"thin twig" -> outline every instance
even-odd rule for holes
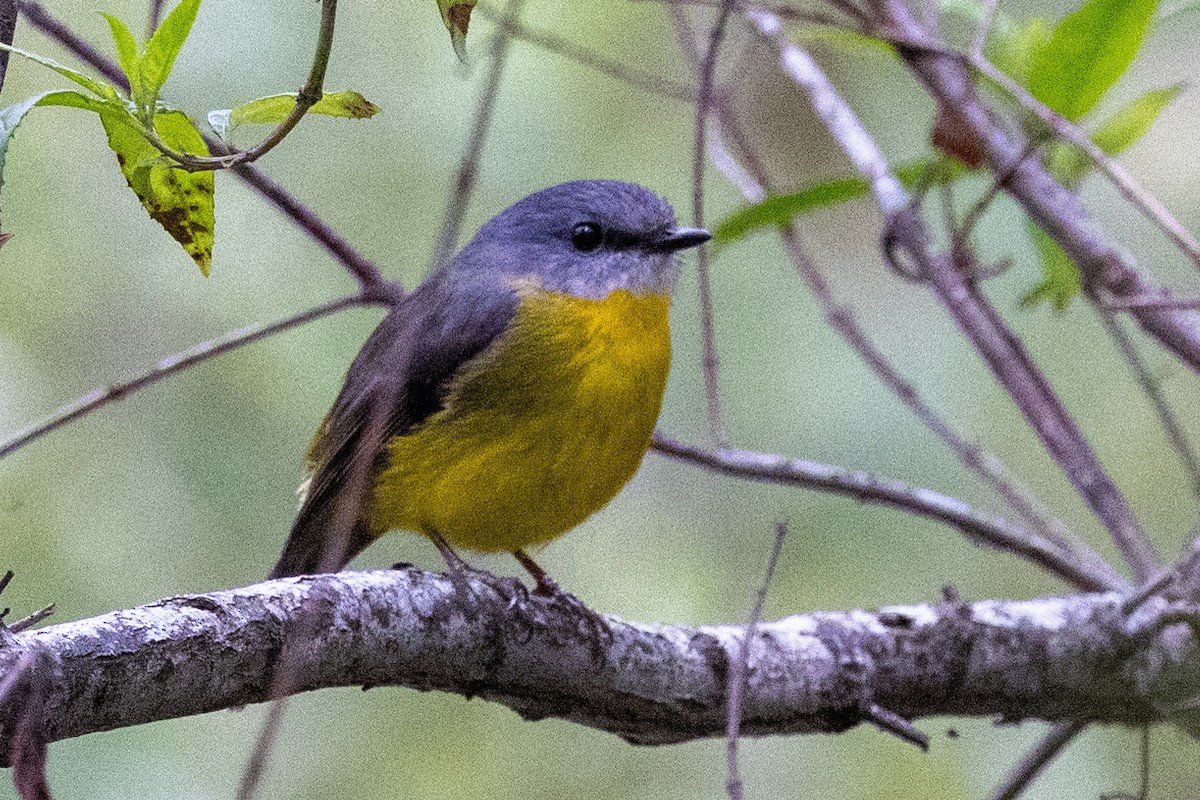
[[[708,121],[714,86],[714,74],[720,48],[732,9],[732,2],[724,2],[709,34],[707,47],[699,66],[699,91],[696,105],[692,162],[693,208],[694,226],[704,227],[704,200],[703,177],[707,151],[706,140]],[[709,268],[709,248],[702,244],[697,253],[698,284],[701,328],[702,362],[710,439],[717,445],[722,447],[728,443],[728,433],[723,419],[719,383],[719,363],[716,349],[713,306]]]
[[[1139,354],[1129,334],[1123,330],[1112,312],[1101,306],[1096,309],[1106,331],[1113,340],[1127,363],[1137,383],[1150,402],[1170,445],[1175,452],[1190,480],[1193,495],[1200,500],[1200,462],[1187,439],[1186,435],[1176,416],[1169,406],[1163,393],[1158,379],[1153,375]]]
[[[255,147],[242,151],[231,151],[223,144],[216,149],[221,153],[215,156],[200,156],[180,151],[166,144],[151,127],[145,131],[147,141],[170,159],[176,162],[175,166],[185,171],[196,172],[231,168],[238,165],[251,163],[265,155],[285,139],[307,113],[324,95],[324,80],[332,48],[337,0],[322,0],[318,38],[308,79],[298,93],[293,107],[287,116]]]
[[[1010,474],[1000,459],[962,436],[928,404],[917,389],[866,335],[851,309],[838,302],[825,278],[805,252],[795,224],[780,229],[781,238],[796,269],[822,306],[826,320],[834,330],[878,377],[916,416],[927,427],[945,443],[963,464],[982,477],[1035,532],[1069,552],[1087,560],[1098,573],[1105,573],[1118,583],[1122,581],[1104,560],[1060,520],[1026,487]],[[748,202],[758,202],[771,191],[765,170],[745,141],[741,141],[741,153],[749,172],[744,171],[720,145],[720,140],[714,136],[710,149],[719,151],[712,161],[742,193]],[[736,135],[738,129],[724,115],[721,122]]]
[[[453,188],[434,251],[431,267],[435,269],[448,260],[456,248],[465,216],[477,179],[480,159],[487,136],[490,130],[497,97],[511,47],[512,35],[507,27],[502,26],[492,49],[492,65],[484,85],[473,119],[472,128],[457,169]],[[518,22],[524,0],[510,0],[503,17]]]
[[[972,56],[982,57],[983,51],[996,13],[997,0],[982,0],[980,20],[975,32],[970,51]]]
[[[761,11],[749,15],[762,33],[777,45],[784,71],[808,93],[818,116],[867,182],[888,223],[884,248],[893,262],[901,255],[912,261],[911,272],[924,277],[950,315],[1006,391],[1057,464],[1108,531],[1139,583],[1157,571],[1158,555],[1133,514],[1125,498],[1104,469],[1083,434],[1021,342],[961,268],[946,257],[931,252],[931,237],[918,213],[909,206],[907,194],[865,128],[813,60],[801,48],[782,36],[782,21]],[[907,9],[890,0],[886,3],[893,14],[902,14],[915,26]]]
[[[269,704],[267,715],[243,773],[235,796],[236,800],[251,800],[256,794],[265,773],[267,762],[271,753],[288,706],[289,697],[272,691],[272,697],[278,698]]]
[[[153,35],[159,26],[162,16],[164,0],[151,0],[147,24],[146,40],[149,40]]]
[[[866,717],[879,729],[917,747],[925,753],[929,748],[929,738],[907,719],[892,711],[876,703],[872,703],[867,710]]]
[[[726,474],[756,480],[827,491],[855,498],[863,502],[877,502],[950,525],[965,534],[970,540],[1010,552],[1034,563],[1068,583],[1087,591],[1128,590],[1129,584],[1118,576],[1097,568],[1090,562],[1035,534],[1001,519],[975,510],[960,500],[923,488],[838,467],[800,459],[791,459],[778,455],[738,449],[710,450],[674,440],[656,431],[651,446],[658,452]]]
[[[9,632],[14,634],[19,633],[33,627],[42,621],[52,616],[56,609],[55,604],[52,604],[32,613],[8,626]]]
[[[336,508],[327,530],[318,571],[324,573],[338,571],[345,563],[353,528],[367,499],[372,483],[372,469],[384,439],[386,427],[400,389],[401,377],[409,371],[406,362],[395,364],[392,372],[382,376],[368,411],[364,428],[355,446],[339,492]],[[237,800],[252,800],[259,787],[285,715],[288,698],[299,689],[309,643],[317,637],[324,618],[321,597],[315,596],[301,606],[293,625],[285,632],[284,646],[272,676],[270,696],[275,702],[260,731],[239,785]],[[411,346],[402,352],[411,352]]]
[[[13,42],[18,14],[17,0],[0,0],[0,42],[11,47]],[[0,54],[0,90],[2,90],[6,75],[7,68],[11,53],[7,50],[2,50]]]
[[[1138,800],[1147,800],[1149,791],[1150,771],[1150,725],[1143,726],[1141,734],[1139,768],[1140,766]]]
[[[512,18],[508,14],[495,12],[489,4],[478,5],[474,13],[492,20],[516,40],[523,41],[597,71],[635,88],[657,95],[689,103],[695,102],[696,92],[687,84],[650,72],[634,68],[622,62],[608,58],[600,53],[575,43],[557,34],[535,29]]]
[[[366,302],[360,295],[350,295],[326,303],[267,325],[243,328],[213,340],[202,342],[186,350],[164,358],[149,371],[127,381],[90,392],[60,409],[44,421],[28,428],[0,444],[0,459],[77,419],[200,362],[342,309],[362,305]]]
[[[736,657],[730,659],[727,683],[728,708],[726,733],[727,745],[727,792],[730,800],[743,800],[743,785],[738,768],[738,742],[740,735],[742,698],[748,669],[750,648],[756,636],[767,593],[774,576],[783,544],[788,532],[787,522],[776,523],[774,540],[768,559],[765,575],[758,589],[756,599],[747,622],[747,627]]]
[[[865,30],[866,18],[862,11],[851,3],[840,0],[828,0],[830,5],[855,20],[856,26],[848,25],[845,20],[811,9],[804,9],[783,5],[748,2],[732,2],[732,10],[741,13],[758,8],[763,8],[787,20],[814,26],[833,28],[841,30],[853,30],[861,32]],[[665,4],[675,9],[687,6],[702,8],[707,7],[718,8],[724,5],[728,0],[640,0],[644,2],[656,2]]]
[[[377,267],[327,224],[254,165],[243,164],[233,168],[232,172],[265,197],[295,224],[314,239],[339,263],[352,273],[362,286],[365,301],[393,303],[403,294],[399,287],[383,278]],[[127,92],[129,88],[126,78],[115,63],[78,36],[34,0],[18,0],[23,18],[45,35],[57,42],[100,73],[108,80]],[[219,147],[220,141],[207,135],[204,140],[211,147]]]
[[[1166,208],[1153,194],[1144,189],[1122,165],[1099,148],[1084,131],[1039,101],[1022,86],[997,68],[980,53],[971,53],[965,57],[970,67],[993,82],[1046,125],[1059,137],[1081,149],[1110,181],[1122,196],[1152,222],[1195,263],[1200,265],[1200,242]]]
[[[1009,471],[998,457],[963,437],[931,407],[919,391],[867,337],[850,309],[836,301],[828,284],[804,251],[794,225],[781,230],[780,235],[792,261],[810,289],[822,304],[826,318],[831,326],[890,389],[908,406],[921,422],[945,443],[962,463],[984,479],[1016,514],[1038,533],[1062,549],[1088,561],[1093,568],[1117,580],[1117,575],[1098,553],[1091,549],[1081,537],[1070,529]]]
[[[1154,308],[1169,309],[1200,309],[1200,299],[1153,296],[1109,298],[1095,301],[1104,307],[1116,310],[1134,310]]]
[[[1074,738],[1085,729],[1087,723],[1080,721],[1055,723],[1049,732],[1025,756],[992,795],[993,800],[1016,800],[1024,791],[1041,772],[1061,751]]]

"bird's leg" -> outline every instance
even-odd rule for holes
[[[435,530],[429,530],[428,535],[442,556],[451,572],[466,573],[473,569],[457,554],[441,534]]]
[[[515,550],[513,555],[535,580],[536,586],[531,593],[563,602],[584,619],[592,636],[593,648],[593,655],[597,662],[604,662],[604,646],[612,641],[613,636],[609,621],[602,615],[587,606],[575,596],[561,588],[524,550]]]
[[[567,594],[558,585],[529,555],[522,550],[517,550],[512,553],[518,561],[535,580],[536,584],[533,593],[541,596],[552,597]]]
[[[467,578],[471,574],[485,576],[490,579],[495,579],[491,574],[470,565],[459,555],[454,550],[440,533],[435,530],[431,530],[426,533],[437,548],[448,566],[447,575],[457,590],[470,594],[473,592]]]

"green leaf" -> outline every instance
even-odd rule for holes
[[[1116,155],[1124,151],[1145,135],[1161,113],[1183,91],[1183,84],[1177,84],[1172,86],[1150,91],[1135,99],[1109,117],[1092,136],[1093,141],[1108,155]]]
[[[117,100],[120,96],[114,87],[104,82],[93,79],[86,75],[77,71],[66,67],[49,58],[25,50],[0,43],[0,50],[6,50],[40,64],[52,70],[106,100]]]
[[[1126,105],[1106,120],[1091,137],[1094,143],[1106,154],[1112,156],[1120,154],[1145,135],[1161,113],[1182,91],[1183,84],[1173,86],[1147,92]],[[1069,188],[1073,188],[1094,170],[1095,164],[1089,156],[1077,147],[1068,143],[1059,143],[1050,150],[1047,160],[1048,167],[1055,178]]]
[[[283,121],[291,112],[295,105],[297,94],[289,93],[259,98],[236,108],[229,112],[229,123],[231,129],[239,125],[248,123],[277,124]],[[326,92],[321,99],[309,109],[309,113],[346,118],[370,118],[380,109],[356,91]]]
[[[220,138],[227,141],[234,129],[243,124],[253,123],[262,124],[277,124],[286,119],[295,106],[297,93],[287,93],[260,98],[233,109],[213,110],[207,116],[208,124]],[[359,119],[370,118],[380,109],[356,91],[327,92],[308,112],[336,117]]]
[[[1033,307],[1043,301],[1048,302],[1057,310],[1061,311],[1066,309],[1074,298],[1081,293],[1081,283],[1080,274],[1076,265],[1054,240],[1049,237],[1041,228],[1029,223],[1029,228],[1041,261],[1043,272],[1043,281],[1024,295],[1020,301],[1021,306],[1027,308]]]
[[[169,14],[152,36],[140,61],[141,82],[144,94],[139,106],[145,109],[152,108],[173,67],[174,62],[188,35],[196,18],[201,0],[181,0],[174,10]]]
[[[1013,23],[1006,35],[992,35],[985,53],[996,67],[1013,79],[1022,84],[1027,82],[1034,63],[1039,55],[1051,38],[1051,32],[1048,22],[1042,18],[1035,17],[1023,24]]]
[[[1157,0],[1088,0],[1081,8],[1061,21],[1044,47],[1038,52],[1029,75],[1028,88],[1035,97],[1071,121],[1075,121],[1090,111],[1128,67],[1140,46],[1157,6]]]
[[[437,0],[440,14],[445,25],[451,36],[452,46],[460,61],[466,61],[466,50],[465,41],[472,12],[478,0]]]
[[[3,187],[3,170],[5,166],[8,146],[14,135],[17,128],[28,112],[35,106],[68,106],[96,110],[107,107],[105,103],[73,90],[53,91],[33,96],[18,104],[0,109],[0,187]],[[7,239],[0,239],[1,244]],[[0,233],[0,237],[7,236]]]
[[[133,35],[121,20],[112,15],[106,14],[104,16],[108,23],[117,49],[118,63],[129,82],[131,89],[131,97],[138,98],[144,91],[141,85],[141,76],[139,67],[140,57],[137,43]]]
[[[197,264],[203,274],[207,276],[211,262],[214,220],[213,205],[214,181],[212,171],[188,172],[171,166],[157,149],[147,141],[134,118],[110,108],[100,113],[109,141],[129,185],[153,219],[159,222]],[[155,127],[162,140],[172,148],[197,155],[209,155],[202,137],[183,112],[168,110],[154,116]]]
[[[1044,19],[1035,17],[1023,24],[993,4],[992,15],[985,47],[985,55],[996,67],[1023,85],[1035,55],[1050,37],[1050,27]],[[939,7],[941,11],[959,16],[976,26],[984,19],[983,6],[978,0],[939,0]]]
[[[790,194],[771,196],[760,202],[736,211],[717,224],[713,230],[714,246],[718,251],[735,243],[761,228],[785,225],[795,217],[816,209],[827,207],[865,196],[869,191],[869,184],[862,178],[843,178],[824,182]],[[947,183],[964,174],[966,170],[953,160],[944,159],[933,162],[919,161],[897,168],[897,176],[903,184],[910,187],[923,179],[938,185]]]

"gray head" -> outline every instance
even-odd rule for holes
[[[599,299],[617,289],[665,294],[672,290],[677,272],[674,253],[706,242],[711,236],[701,229],[678,227],[672,210],[666,201],[637,184],[603,180],[566,182],[540,191],[522,199],[487,222],[452,262],[453,272],[488,278],[534,278],[543,288]]]

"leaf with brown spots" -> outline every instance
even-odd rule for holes
[[[208,113],[208,124],[221,138],[227,140],[235,128],[243,124],[253,123],[262,124],[277,124],[283,122],[294,109],[297,93],[286,93],[259,98],[233,109],[215,110]],[[307,113],[354,119],[364,119],[372,117],[379,111],[378,107],[356,91],[326,92],[320,100],[309,109]]]
[[[476,4],[476,0],[437,0],[442,19],[451,36],[453,48],[460,61],[466,61],[466,54],[465,41],[472,12]]]
[[[189,172],[171,166],[158,150],[146,140],[128,116],[105,110],[101,115],[111,148],[129,185],[153,219],[159,222],[197,264],[204,275],[208,276],[213,242],[214,213],[213,208],[214,181],[212,171]],[[177,111],[163,111],[154,116],[155,127],[162,140],[172,148],[196,155],[209,155],[203,139],[184,113]]]

